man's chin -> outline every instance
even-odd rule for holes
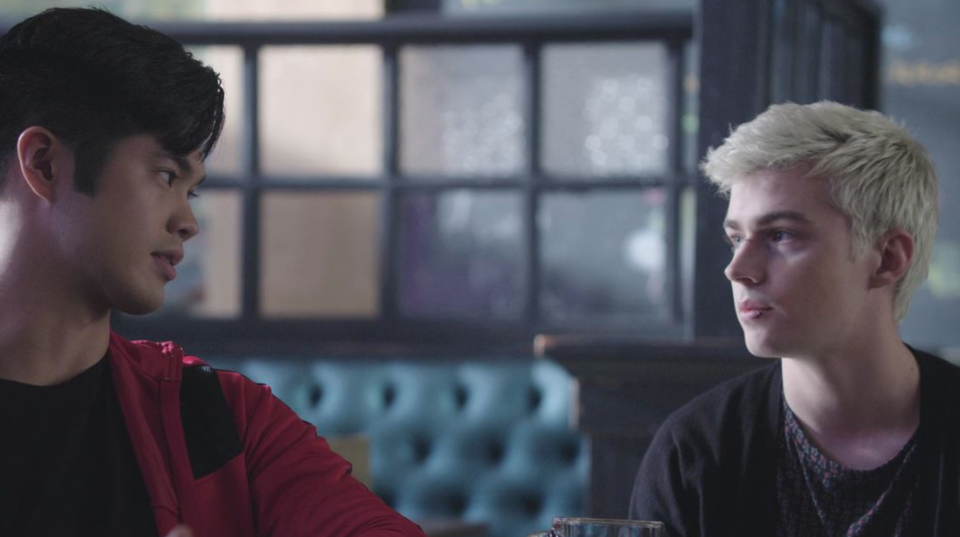
[[[164,302],[164,296],[162,292],[157,296],[149,296],[129,297],[120,303],[114,304],[114,309],[128,315],[133,315],[137,316],[146,315],[158,311],[162,306]]]
[[[783,355],[782,350],[779,345],[777,345],[765,338],[759,338],[755,336],[745,335],[745,344],[749,352],[755,356],[762,358],[778,358]]]

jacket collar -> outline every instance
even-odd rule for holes
[[[109,346],[109,352],[119,358],[123,358],[134,369],[139,373],[157,381],[165,380],[179,382],[181,371],[180,365],[184,360],[184,354],[182,348],[172,342],[132,341],[126,339],[115,332],[111,331]]]

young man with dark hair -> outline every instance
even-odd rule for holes
[[[781,359],[768,367],[715,388],[674,413],[661,428],[641,464],[632,498],[631,517],[664,520],[668,536],[954,536],[960,532],[960,369],[936,357],[906,346],[897,334],[913,293],[926,276],[937,226],[938,181],[926,152],[903,128],[879,114],[826,102],[807,105],[777,105],[735,130],[720,147],[709,152],[702,170],[729,200],[724,230],[733,250],[726,270],[747,348],[754,355]]]
[[[204,178],[204,160],[218,140],[223,123],[223,93],[218,76],[168,37],[96,9],[52,9],[23,21],[0,38],[0,305],[0,470],[0,535],[138,535],[257,536],[422,536],[420,529],[396,513],[349,475],[349,465],[266,388],[233,373],[217,372],[171,343],[131,342],[110,331],[110,309],[138,315],[161,307],[165,284],[175,278],[184,243],[199,232],[189,201]]]

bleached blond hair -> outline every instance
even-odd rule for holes
[[[809,105],[785,104],[771,106],[755,119],[736,128],[720,147],[709,150],[700,168],[722,195],[728,196],[733,184],[758,171],[806,167],[804,176],[829,179],[832,204],[850,218],[855,256],[860,255],[886,232],[901,228],[911,235],[915,243],[914,254],[908,269],[894,289],[894,320],[899,324],[906,316],[913,293],[926,278],[938,221],[938,181],[931,161],[926,151],[904,128],[878,112],[860,110],[832,102],[824,101]]]

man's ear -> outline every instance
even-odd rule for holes
[[[903,229],[895,229],[887,232],[875,243],[875,247],[880,255],[880,261],[870,278],[870,285],[873,289],[896,284],[904,275],[910,266],[914,255],[915,244],[912,235]]]
[[[74,162],[72,150],[64,144],[62,140],[46,128],[32,125],[20,134],[17,144],[17,151],[19,166],[22,177],[33,193],[49,202],[54,199],[58,184],[73,181]]]

